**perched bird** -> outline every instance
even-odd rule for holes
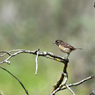
[[[67,43],[66,43],[61,40],[57,40],[53,43],[57,45],[62,52],[67,53],[67,59],[69,57],[70,53],[74,50],[78,49],[82,50],[82,48],[76,48]]]

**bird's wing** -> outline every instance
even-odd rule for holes
[[[66,42],[61,42],[61,45],[66,48],[70,48],[71,50],[75,50],[75,48],[69,44],[65,43]]]

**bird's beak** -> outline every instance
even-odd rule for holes
[[[56,44],[54,41],[53,44]]]

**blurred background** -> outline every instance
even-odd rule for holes
[[[69,75],[68,84],[71,83],[77,82],[91,75],[95,75],[95,15],[94,0],[0,0],[0,50],[9,51],[9,50],[18,49],[24,49],[33,51],[39,48],[40,48],[40,52],[45,51],[54,53],[55,55],[66,56],[66,54],[64,54],[60,51],[56,45],[52,44],[55,40],[60,39],[76,47],[79,47],[84,49],[82,51],[78,50],[71,53],[69,57],[68,74]],[[49,95],[53,87],[54,83],[56,83],[60,76],[62,72],[63,66],[63,64],[46,58],[40,57],[38,59],[39,66],[38,73],[36,76],[34,75],[35,71],[35,55],[29,54],[20,54],[11,59],[11,63],[10,65],[6,64],[1,64],[0,66],[2,66],[9,70],[12,73],[24,84],[30,95]],[[20,84],[10,75],[6,72],[0,69],[0,89],[4,94],[5,95],[26,95]],[[87,95],[91,92],[94,87],[95,89],[95,79],[92,79],[78,86],[72,88],[76,95]],[[68,95],[72,95],[71,91],[65,90],[57,93],[56,95],[60,95],[64,94]],[[0,61],[4,60],[4,58],[0,58]]]

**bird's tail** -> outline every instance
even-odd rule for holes
[[[74,48],[77,49],[82,50],[82,48]]]

